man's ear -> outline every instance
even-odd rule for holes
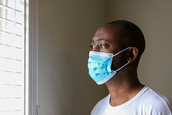
[[[129,55],[128,62],[131,62],[136,60],[138,55],[138,51],[139,53],[138,48],[134,47],[130,47],[132,48],[129,48]]]

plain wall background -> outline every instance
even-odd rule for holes
[[[150,1],[146,0],[142,1],[134,0],[129,1],[123,0],[38,0],[38,77],[38,103],[40,106],[39,115],[89,115],[96,102],[108,94],[105,86],[97,86],[88,75],[87,67],[87,63],[90,41],[98,28],[108,21],[119,19],[123,19],[131,21],[137,24],[142,30],[145,36],[147,45],[139,66],[139,75],[142,82],[154,88],[163,93],[168,97],[172,99],[171,84],[172,79],[170,70],[172,65],[172,55],[171,51],[172,35],[171,36],[172,25],[171,21],[172,17],[171,13],[172,9],[172,1],[168,0],[152,0]]]
[[[105,86],[98,87],[91,79],[88,74],[87,67],[88,54],[90,49],[90,42],[96,29],[102,25],[105,21],[105,5],[103,0],[38,0],[38,102],[40,107],[39,111],[39,115],[89,115],[91,110],[97,101],[106,95],[106,91]]]

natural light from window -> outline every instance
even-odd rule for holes
[[[23,0],[0,0],[0,115],[24,115],[25,109],[25,1]]]

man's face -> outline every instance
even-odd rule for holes
[[[119,41],[118,41],[119,39],[117,37],[117,33],[118,31],[113,28],[113,29],[107,26],[102,26],[104,27],[99,28],[96,32],[93,38],[91,43],[92,51],[102,52],[115,54],[116,53],[120,51],[121,50],[119,45]],[[122,53],[118,55],[113,58],[112,67],[113,70],[116,70],[117,69],[126,63],[127,63],[127,61],[125,57],[124,53]]]
[[[95,34],[93,38],[91,43],[92,49],[92,51],[102,52],[109,53],[114,53],[116,48],[115,45],[116,44],[115,41],[113,33],[112,35],[112,30],[109,29],[105,27],[102,27],[98,29]]]

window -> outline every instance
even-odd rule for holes
[[[27,60],[26,55],[26,29],[26,1],[24,0],[0,0],[0,115],[25,115],[26,110],[25,107],[27,101],[26,100],[26,89],[28,83],[25,82],[27,82],[26,73],[26,64]]]

